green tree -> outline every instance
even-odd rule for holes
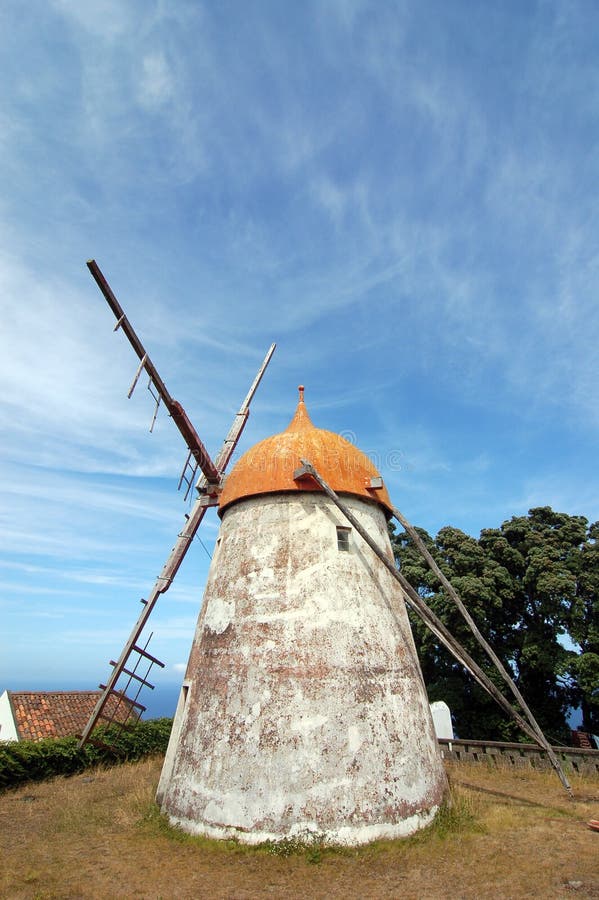
[[[515,517],[503,523],[499,529],[484,529],[478,540],[453,527],[442,528],[434,540],[424,531],[418,530],[445,575],[456,588],[479,627],[513,677],[545,732],[553,739],[566,740],[568,736],[567,713],[572,705],[582,705],[585,729],[597,732],[599,673],[598,616],[599,554],[596,543],[599,524],[587,528],[587,520],[541,507],[530,510],[527,516]],[[459,735],[473,738],[523,739],[515,726],[414,615],[411,621],[430,700],[444,699],[453,711]],[[510,692],[490,662],[486,661],[463,619],[405,533],[393,534],[394,551],[402,572],[462,644],[477,659],[497,686],[512,699]]]
[[[599,542],[599,521],[589,527],[586,540],[581,549],[576,572],[576,589],[574,598],[571,604],[567,621],[569,637],[578,649],[578,654],[570,661],[570,673],[573,703],[581,707],[583,718],[582,726],[584,730],[599,735]]]

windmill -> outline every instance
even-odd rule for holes
[[[446,782],[405,606],[411,605],[437,637],[549,757],[567,791],[571,790],[560,764],[518,690],[408,521],[393,505],[382,478],[367,456],[340,436],[315,426],[309,417],[302,387],[294,416],[286,430],[258,443],[241,457],[225,481],[222,475],[247,417],[247,409],[273,351],[272,345],[214,464],[179,404],[173,401],[95,262],[87,264],[141,362],[136,377],[146,370],[158,404],[162,399],[187,442],[192,469],[183,478],[189,489],[199,466],[198,499],[119,659],[80,741],[89,740],[109,697],[116,695],[144,710],[136,695],[130,700],[127,686],[148,687],[148,676],[128,660],[161,665],[140,642],[140,634],[159,595],[168,589],[208,505],[218,506],[221,525],[156,798],[171,821],[190,832],[254,843],[317,833],[325,841],[353,844],[411,833],[431,821],[445,794]],[[386,524],[393,515],[404,526],[504,678],[523,712],[519,713],[448,631],[395,567]],[[129,680],[123,689],[116,684],[121,677]]]

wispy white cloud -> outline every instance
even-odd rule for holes
[[[149,53],[142,60],[142,70],[139,80],[138,94],[141,104],[148,109],[155,109],[170,101],[174,93],[174,83],[171,71],[163,53]]]
[[[590,512],[598,504],[580,460],[592,459],[596,444],[597,248],[597,65],[584,7],[560,2],[511,13],[499,6],[476,12],[469,3],[377,4],[362,0],[253,8],[233,17],[225,4],[35,1],[29,17],[3,8],[5,91],[0,98],[0,160],[6,175],[0,205],[0,301],[4,338],[0,364],[0,417],[3,508],[0,517],[5,587],[31,613],[73,611],[68,657],[85,667],[75,641],[93,640],[87,616],[95,607],[107,641],[131,626],[130,594],[151,584],[174,540],[184,511],[173,489],[185,452],[171,421],[162,416],[152,437],[147,434],[152,405],[141,384],[130,403],[124,398],[137,363],[83,266],[87,256],[96,256],[171,391],[182,402],[210,449],[217,448],[271,339],[280,343],[239,449],[287,425],[302,381],[317,425],[355,432],[359,446],[378,455],[400,509],[432,530],[450,521],[472,532],[538,501]],[[198,543],[167,599],[191,618],[167,624],[169,658],[180,659],[209,558]],[[19,634],[18,603],[6,612],[8,625]],[[213,516],[202,527],[209,546],[219,524]],[[57,619],[52,639],[60,641],[65,619]]]
[[[591,521],[597,521],[599,514],[599,487],[588,471],[581,470],[573,480],[570,473],[559,471],[550,473],[544,476],[531,477],[521,487],[521,491],[511,496],[509,501],[515,515],[522,514],[534,507],[549,506],[558,511],[572,514],[585,515]]]
[[[50,0],[50,4],[65,20],[74,24],[97,39],[112,42],[134,31],[136,23],[133,9],[125,7],[117,0],[86,0],[85,4],[72,3],[68,0]]]

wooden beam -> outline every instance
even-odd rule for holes
[[[302,467],[293,476],[299,478],[311,476],[339,509],[400,585],[407,602],[421,617],[427,626],[439,639],[459,662],[470,672],[477,681],[518,724],[520,728],[534,740],[537,745],[547,752],[550,760],[570,798],[573,798],[571,787],[556,756],[537,723],[527,723],[519,714],[467,652],[451,634],[446,627],[414,589],[396,567],[395,562],[388,559],[379,547],[348,508],[307,459],[301,459]]]
[[[476,640],[492,662],[511,691],[523,711],[531,727],[535,733],[538,743],[547,752],[567,791],[572,796],[571,787],[548,741],[516,684],[493,649],[478,628],[474,620],[457,592],[439,567],[416,530],[399,510],[394,507],[392,511],[394,516],[404,528],[415,545],[468,625]]]

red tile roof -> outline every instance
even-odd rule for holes
[[[100,695],[100,691],[19,692],[7,691],[13,712],[17,733],[20,740],[31,740],[35,741],[50,737],[54,738],[80,734],[87,723]],[[120,721],[126,720],[131,714],[129,707],[119,703],[118,698],[110,697],[104,711],[110,716],[115,712],[115,720]]]

